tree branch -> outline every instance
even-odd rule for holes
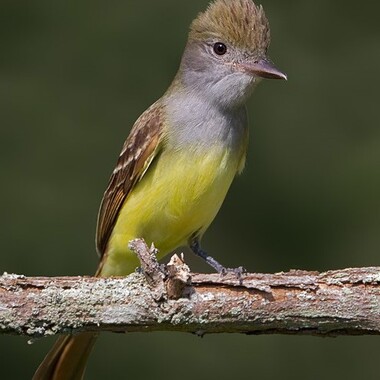
[[[356,335],[380,333],[380,267],[353,268],[322,273],[301,271],[273,274],[246,274],[240,279],[233,274],[193,274],[178,256],[174,256],[166,269],[153,265],[153,273],[135,273],[125,278],[61,277],[50,278],[42,277],[28,277],[5,274],[0,277],[0,333],[24,335],[34,337],[83,331],[145,331],[181,331],[199,334],[227,332],[255,334],[275,333],[323,335]],[[145,246],[146,255],[155,261],[152,251]]]

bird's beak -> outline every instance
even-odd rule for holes
[[[287,80],[287,75],[276,68],[273,63],[272,63],[267,59],[263,58],[258,60],[243,63],[239,64],[240,68],[245,71],[249,73],[263,78],[274,79],[280,79]]]

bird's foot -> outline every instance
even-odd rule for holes
[[[240,266],[241,267],[233,268],[228,268],[222,267],[220,271],[217,271],[223,276],[224,276],[228,274],[234,274],[241,284],[242,284],[242,281],[243,275],[247,273],[247,271],[244,267]]]

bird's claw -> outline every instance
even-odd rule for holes
[[[233,274],[235,274],[238,280],[241,281],[244,274],[248,272],[247,271],[244,267],[240,266],[241,267],[233,268],[227,268],[223,267],[219,273],[224,276],[230,273]]]

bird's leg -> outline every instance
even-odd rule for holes
[[[212,257],[205,252],[200,246],[199,240],[197,238],[193,238],[190,242],[190,247],[193,252],[204,260],[208,264],[216,270],[217,272],[222,273],[226,272],[226,268],[223,266],[217,261]]]
[[[209,255],[201,248],[199,240],[196,236],[190,240],[190,241],[189,245],[191,250],[197,255],[203,259],[208,264],[215,269],[218,273],[223,274],[232,273],[236,274],[238,278],[240,278],[242,274],[246,272],[244,268],[243,267],[233,268],[227,268],[220,264],[219,262]]]

